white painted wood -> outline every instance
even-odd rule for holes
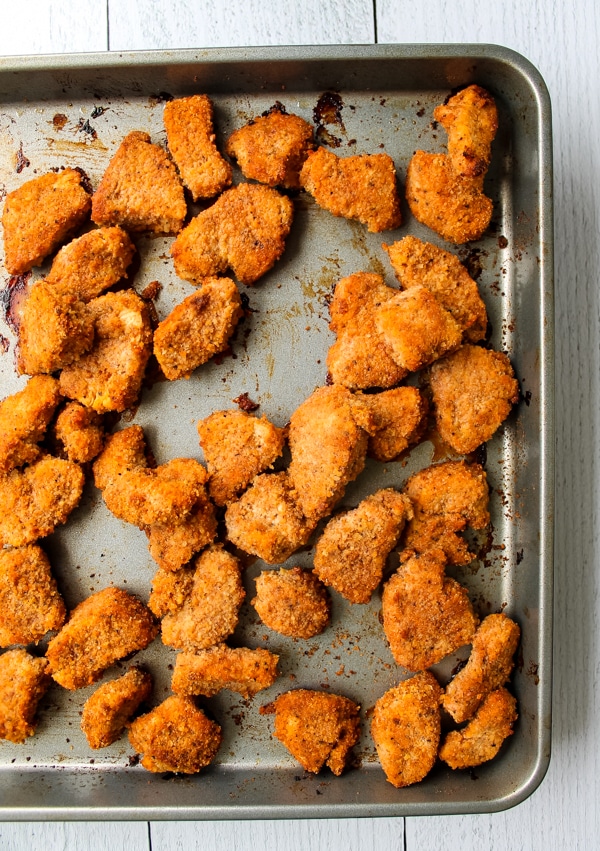
[[[66,823],[0,824],[0,848],[4,851],[145,851],[150,848],[147,823],[103,823],[83,822],[81,823]]]
[[[107,50],[107,16],[106,3],[100,0],[23,0],[1,0],[0,55],[19,55],[100,51]]]

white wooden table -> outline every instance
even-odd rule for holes
[[[467,851],[528,849],[596,849],[600,847],[600,554],[597,518],[600,513],[600,479],[598,459],[600,444],[600,101],[598,93],[600,6],[593,0],[501,0],[489,5],[473,0],[228,0],[0,0],[0,54],[30,54],[134,49],[284,44],[427,42],[486,42],[502,44],[523,53],[538,67],[547,82],[553,103],[555,160],[557,471],[553,754],[546,780],[530,799],[509,812],[488,816],[363,820],[255,822],[61,824],[0,824],[0,849],[23,851],[27,849],[127,850],[223,849],[273,851],[277,848],[348,851],[442,849]]]

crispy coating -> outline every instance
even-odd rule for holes
[[[348,763],[352,747],[357,743],[360,733],[360,706],[344,696],[305,689],[298,689],[281,694],[273,703],[261,708],[261,714],[275,713],[274,737],[279,739],[306,771],[318,773],[326,764],[337,777],[342,774]]]
[[[40,700],[46,692],[51,682],[47,672],[47,660],[34,657],[21,648],[6,651],[0,658],[0,739],[5,739],[18,744],[25,742],[26,738],[34,734],[36,726],[35,714]]]
[[[86,463],[94,459],[102,450],[104,435],[101,417],[97,412],[76,402],[70,402],[63,409],[57,417],[54,429],[55,436],[62,445],[69,460],[81,463]]]
[[[239,167],[246,178],[253,179],[273,187],[279,185],[287,188],[296,189],[300,188],[299,173],[309,151],[313,149],[313,126],[298,116],[275,109],[267,114],[253,119],[246,125],[233,132],[226,143],[226,153],[237,160]]]
[[[396,544],[403,529],[406,519],[413,516],[409,498],[390,488],[378,491],[361,502],[357,508],[330,519],[317,543],[314,558],[314,571],[324,584],[332,587],[352,603],[367,603],[382,579],[387,557]]]
[[[423,286],[433,293],[445,309],[449,311],[461,328],[465,341],[478,342],[485,337],[488,322],[486,308],[478,290],[477,284],[456,256],[430,243],[422,241],[413,236],[407,236],[391,245],[382,245],[388,254],[397,278],[404,290],[417,286]]]
[[[515,698],[504,688],[499,688],[489,694],[484,700],[472,720],[460,731],[451,731],[447,736],[439,752],[439,757],[453,769],[459,769],[477,766],[494,758],[505,739],[513,734],[513,725],[518,717]]]
[[[429,379],[437,428],[442,439],[457,452],[467,455],[492,437],[519,399],[519,386],[509,359],[504,353],[467,344],[431,367]]]
[[[159,324],[154,333],[154,353],[165,376],[170,380],[189,378],[195,369],[226,348],[243,313],[240,293],[231,278],[206,278],[198,291],[188,296]]]
[[[390,649],[397,663],[412,671],[424,670],[471,641],[478,623],[478,619],[469,600],[467,589],[455,580],[445,575],[446,558],[442,550],[434,549],[420,555],[414,555],[401,564],[397,571],[385,584],[382,599],[383,628],[390,645]]]
[[[281,568],[277,571],[269,570],[263,571],[256,579],[256,596],[251,602],[265,625],[278,633],[295,638],[311,638],[323,632],[330,622],[331,606],[330,598],[325,586],[314,572],[298,567],[287,569]]]
[[[181,607],[165,616],[162,621],[162,639],[165,644],[176,649],[191,651],[206,649],[225,640],[237,627],[239,610],[245,597],[245,593],[241,579],[241,570],[238,560],[219,546],[211,546],[196,559],[193,584]]]
[[[309,153],[300,173],[300,185],[313,196],[317,204],[335,215],[350,219],[356,219],[367,226],[369,232],[378,232],[395,229],[401,225],[401,213],[394,162],[388,154],[360,155],[341,158],[321,147]]]
[[[131,653],[145,648],[157,635],[158,627],[150,611],[138,598],[119,588],[108,587],[85,599],[72,611],[68,621],[58,634],[50,641],[46,655],[50,666],[49,670],[54,680],[65,688],[73,690],[90,685],[98,679],[104,670]]]
[[[274,462],[282,453],[284,445],[284,430],[276,427],[264,416],[259,418],[238,409],[214,412],[198,423],[198,432],[201,446],[210,476],[209,487],[210,496],[217,505],[224,506],[236,499],[258,474],[270,468]]]
[[[67,168],[57,172],[51,172],[29,180],[6,196],[2,220],[4,235],[5,265],[10,275],[20,275],[38,265],[75,231],[87,218],[91,205],[91,198],[85,186],[86,178],[82,170]]]
[[[92,221],[101,226],[120,226],[130,232],[150,232],[160,234],[176,234],[181,230],[187,211],[183,190],[175,167],[164,150],[151,142],[149,134],[141,131],[133,131],[126,136],[112,158],[92,199]]]
[[[173,691],[182,695],[201,695],[212,697],[224,688],[240,694],[245,698],[250,698],[260,690],[270,687],[278,677],[277,666],[279,657],[266,649],[232,648],[220,644],[209,649],[195,653],[181,653],[177,655],[171,686]]]
[[[117,679],[100,685],[84,704],[82,713],[81,726],[91,749],[100,749],[108,746],[117,740],[142,702],[148,699],[152,691],[152,678],[150,674],[135,667]]]
[[[338,337],[327,353],[327,367],[334,384],[340,384],[352,390],[374,387],[390,387],[396,384],[407,374],[395,361],[389,347],[379,332],[375,320],[377,310],[395,296],[397,291],[386,285],[381,275],[366,273],[356,273],[340,280],[336,286],[330,306],[331,319],[329,327]]]
[[[245,183],[225,191],[213,205],[196,216],[177,237],[171,248],[175,269],[178,276],[193,283],[202,283],[203,279],[225,273],[230,267],[241,284],[252,285],[272,267],[282,254],[292,224],[294,208],[292,202],[272,188],[261,185]]]
[[[78,505],[84,487],[84,474],[79,466],[71,461],[45,456],[23,470],[14,470],[6,476],[0,478],[0,502],[2,509],[0,516],[0,546],[24,546],[52,533],[57,526],[64,523],[73,509]]]
[[[433,116],[435,120],[442,124],[448,135],[448,152],[454,170],[458,175],[476,177],[486,173],[491,160],[491,145],[498,127],[498,115],[494,99],[485,89],[476,85],[471,85],[460,91],[434,110]]]
[[[63,395],[76,400],[100,413],[111,411],[121,412],[135,403],[140,391],[147,362],[151,352],[152,336],[148,306],[132,289],[119,292],[109,293],[92,300],[87,307],[93,316],[95,336],[94,345],[91,351],[63,370],[60,376],[60,385]]]
[[[133,425],[107,436],[102,452],[96,459],[93,466],[94,479],[96,487],[101,490],[113,483],[124,473],[133,470],[147,468],[146,445],[143,429],[138,425]]]
[[[194,583],[194,567],[187,567],[173,571],[161,568],[155,573],[152,582],[152,589],[149,600],[148,606],[156,617],[162,618],[169,613],[176,613],[184,604],[191,593]]]
[[[480,625],[472,641],[472,649],[467,663],[447,686],[442,701],[443,706],[457,723],[461,723],[473,716],[487,695],[507,682],[514,666],[514,657],[520,638],[520,627],[504,613],[488,615]]]
[[[368,455],[384,462],[394,460],[409,447],[419,442],[423,436],[427,423],[428,405],[426,397],[419,389],[411,386],[405,386],[363,396],[363,400],[373,415],[377,430],[368,437]]]
[[[217,523],[214,506],[203,492],[185,519],[162,523],[154,523],[145,529],[149,542],[150,554],[160,567],[169,571],[176,571],[189,562],[193,555],[199,552],[216,538],[217,532]]]
[[[174,695],[165,700],[150,712],[134,720],[129,729],[129,742],[136,752],[144,754],[141,763],[143,767],[152,772],[173,772],[193,775],[212,762],[216,755],[222,740],[221,728],[216,722],[209,720],[206,716],[195,704],[192,698]]]
[[[232,184],[232,170],[230,165],[221,155],[216,147],[213,123],[213,104],[207,95],[194,95],[189,97],[173,99],[165,104],[163,118],[166,131],[168,148],[177,166],[183,183],[190,191],[194,199],[213,197]]]
[[[24,388],[16,393],[0,401],[0,477],[13,469],[35,461],[42,454],[37,444],[42,440],[60,400],[59,385],[57,380],[47,375],[38,375],[29,379]]]
[[[382,767],[389,782],[398,789],[420,781],[429,773],[436,759],[441,727],[439,705],[441,690],[433,675],[428,672],[422,672],[388,690],[375,704],[371,726],[371,732]]]

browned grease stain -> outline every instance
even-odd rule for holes
[[[102,143],[100,139],[96,137],[87,141],[74,141],[63,139],[47,139],[48,146],[56,152],[64,154],[73,154],[80,157],[91,149],[104,152],[108,151],[108,147]]]
[[[62,130],[67,123],[68,119],[66,115],[62,113],[58,113],[53,116],[52,122],[53,126],[58,130]]]

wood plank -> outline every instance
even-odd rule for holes
[[[0,55],[20,55],[101,51],[106,50],[108,46],[107,25],[107,5],[96,0],[79,0],[79,2],[49,2],[45,0],[22,0],[11,5],[11,15],[4,10],[2,16],[2,25],[0,33]]]
[[[150,851],[148,827],[146,822],[104,823],[92,822],[70,823],[42,823],[0,824],[0,846],[3,851],[25,851],[32,848],[47,851],[66,851],[70,849],[78,851],[131,851]]]

